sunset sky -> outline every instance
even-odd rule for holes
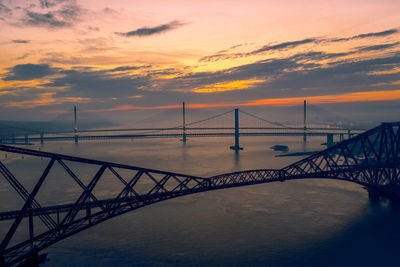
[[[50,119],[56,115],[71,111],[71,107],[76,104],[81,111],[108,113],[177,108],[183,100],[190,108],[271,106],[300,105],[304,99],[316,104],[327,103],[380,102],[384,115],[386,103],[400,102],[400,0],[337,0],[333,1],[261,0],[238,1],[234,0],[148,0],[144,1],[126,0],[39,0],[0,0],[0,119]]]

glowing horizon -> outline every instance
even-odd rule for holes
[[[251,101],[242,103],[234,103],[194,104],[186,103],[185,105],[186,109],[196,109],[219,108],[249,106],[293,106],[302,105],[305,99],[308,103],[316,104],[337,103],[366,102],[383,101],[391,101],[400,100],[400,88],[399,90],[389,91],[382,91],[362,92],[350,93],[338,95],[331,95],[307,97],[280,98],[268,99],[259,99],[255,101]],[[126,111],[133,110],[152,110],[175,109],[181,109],[183,105],[177,104],[176,105],[156,106],[149,106],[145,107],[137,106],[131,106],[127,105],[106,109],[80,110],[81,113],[104,112]],[[51,112],[58,114],[67,114],[71,112],[64,110],[55,110]],[[85,102],[87,99],[81,99],[80,102]]]
[[[257,0],[242,2],[233,0],[226,2],[173,0],[168,2],[153,0],[144,2],[122,1],[117,2],[68,0],[62,1],[42,0],[29,0],[21,3],[6,1],[0,3],[0,49],[4,52],[0,61],[0,109],[4,117],[12,117],[25,112],[31,119],[65,110],[72,104],[79,103],[82,109],[104,111],[144,109],[160,109],[179,106],[178,103],[186,99],[193,108],[240,105],[292,105],[304,98],[320,103],[366,102],[398,100],[400,78],[400,3],[390,0],[383,0],[378,3],[362,1],[362,13],[359,0],[339,0],[327,6],[320,1],[313,0],[300,4],[294,0],[265,2]]]

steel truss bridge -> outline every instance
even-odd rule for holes
[[[18,210],[0,211],[0,221],[10,221],[10,226],[0,245],[1,266],[11,266],[38,255],[38,252],[61,240],[102,222],[133,210],[165,200],[195,193],[254,184],[310,178],[321,178],[342,180],[357,183],[367,189],[373,201],[383,196],[395,201],[400,201],[400,122],[395,123],[384,123],[377,127],[367,131],[281,169],[272,169],[252,170],[223,174],[207,178],[143,168],[115,163],[26,149],[4,145],[0,145],[0,151],[46,159],[45,166],[29,192],[24,186],[24,177],[17,177],[0,160],[0,173],[15,192],[15,201],[22,199],[24,205]],[[67,204],[49,205],[42,206],[39,202],[38,195],[56,167],[57,168],[56,179],[62,170],[80,190],[79,194]],[[121,190],[117,190],[111,195],[96,195],[96,189],[107,174],[114,178],[113,183],[120,185]],[[79,164],[86,168],[95,167],[94,175],[85,182],[73,168],[74,164]],[[25,233],[22,241],[12,242],[17,233]],[[53,192],[52,198],[57,201],[58,195]]]

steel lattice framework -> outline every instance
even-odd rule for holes
[[[0,245],[1,265],[8,266],[19,262],[58,241],[111,218],[153,203],[189,194],[224,188],[294,179],[313,178],[324,178],[346,180],[362,185],[374,196],[382,195],[396,200],[400,199],[400,168],[399,164],[400,142],[399,123],[386,123],[281,169],[271,170],[253,170],[224,174],[208,178],[199,177],[137,167],[114,163],[1,145],[1,151],[48,159],[46,166],[30,191],[26,189],[19,179],[0,161],[0,173],[24,201],[21,210],[0,212],[0,221],[11,221],[10,226]],[[41,206],[36,197],[50,173],[56,166],[67,174],[81,190],[80,194],[68,204]],[[110,197],[95,196],[96,187],[107,171],[114,178],[114,183],[120,183],[121,189]],[[85,183],[72,167],[73,163],[95,166],[97,172]],[[26,226],[20,223],[24,220],[28,221],[25,241],[12,244],[12,240],[18,229]],[[43,231],[38,231],[40,225],[44,227]],[[121,175],[128,171],[131,175]]]

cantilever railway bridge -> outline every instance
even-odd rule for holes
[[[0,221],[10,221],[10,226],[0,245],[1,266],[11,266],[22,262],[26,259],[38,255],[39,251],[61,240],[118,215],[158,202],[177,197],[200,192],[247,185],[297,179],[314,178],[335,179],[357,183],[366,188],[374,201],[382,195],[394,201],[400,201],[400,122],[384,123],[379,126],[333,146],[281,169],[250,170],[219,175],[207,178],[143,168],[114,163],[1,145],[0,151],[38,157],[47,159],[46,165],[29,192],[24,186],[24,177],[17,177],[0,161],[0,174],[11,186],[15,192],[15,201],[23,199],[23,206],[18,210],[0,211]],[[68,203],[42,206],[37,197],[55,167],[64,172],[77,184],[81,191],[76,198],[70,199]],[[105,177],[107,172],[121,188],[111,196],[96,195],[96,187]],[[95,167],[96,169],[91,179],[86,182],[73,170],[74,163],[86,167]],[[25,227],[26,238],[19,242],[12,242],[15,235]],[[54,194],[53,199],[57,201],[58,196]]]

